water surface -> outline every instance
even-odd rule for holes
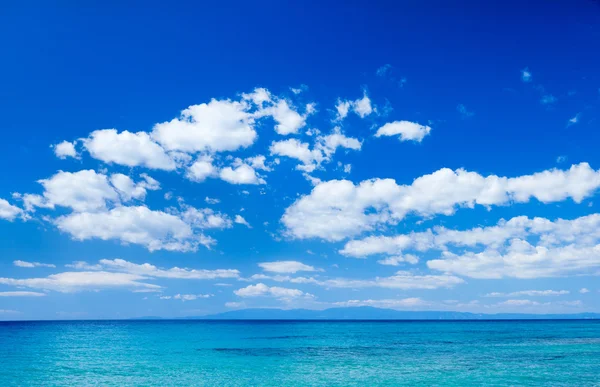
[[[158,321],[0,322],[0,386],[52,385],[155,386],[380,386],[417,385],[461,386],[476,385],[500,386],[511,385],[600,386],[600,321],[485,321],[381,322],[235,321]]]

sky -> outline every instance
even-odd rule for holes
[[[347,2],[344,6],[326,2],[287,3],[274,1],[128,5],[25,2],[4,4],[0,13],[0,133],[0,319],[111,319],[153,316],[168,318],[204,315],[246,308],[320,309],[351,306],[371,306],[404,310],[445,310],[484,313],[567,313],[600,312],[600,151],[600,4],[592,0],[546,2],[464,1]]]

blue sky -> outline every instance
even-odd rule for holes
[[[316,2],[293,5],[278,2],[132,6],[128,7],[27,4],[3,6],[0,23],[3,60],[0,64],[2,129],[0,182],[0,319],[124,318],[142,316],[182,317],[250,307],[311,308],[366,305],[408,310],[454,310],[491,313],[509,312],[554,313],[600,312],[597,277],[600,272],[600,157],[598,152],[600,108],[600,6],[584,0],[532,6],[518,2],[466,2],[450,7],[444,2],[350,2],[344,7]]]

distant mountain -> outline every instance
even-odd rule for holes
[[[294,309],[289,310],[275,309],[245,309],[204,316],[189,317],[185,319],[222,320],[495,320],[528,319],[600,319],[600,313],[558,314],[521,314],[515,313],[493,314],[479,314],[463,312],[441,311],[402,311],[364,306],[366,307],[333,308],[322,310]]]

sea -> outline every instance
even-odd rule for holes
[[[121,321],[106,321],[0,322],[0,386],[367,386],[600,386],[600,320],[552,321],[222,321],[176,320]]]

